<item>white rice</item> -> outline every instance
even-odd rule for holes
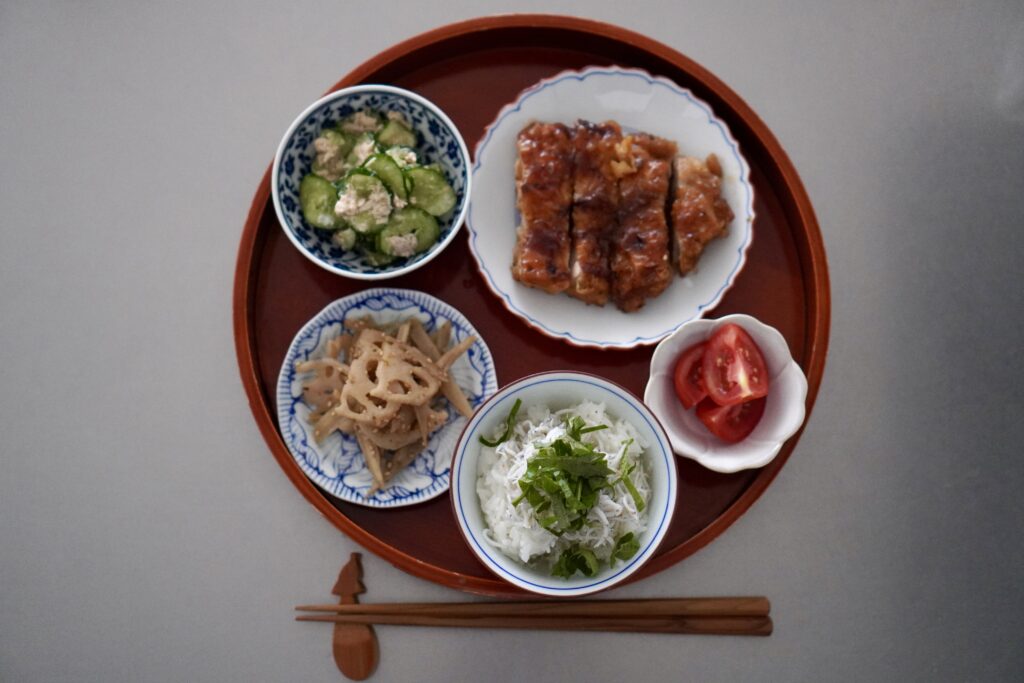
[[[527,562],[543,557],[551,564],[564,549],[575,543],[591,549],[599,560],[607,561],[618,538],[631,531],[638,538],[647,528],[647,514],[639,512],[632,497],[621,482],[611,489],[602,489],[582,528],[556,536],[539,525],[534,516],[533,509],[524,499],[514,508],[511,502],[522,494],[517,482],[526,471],[528,459],[540,448],[563,436],[565,419],[579,416],[590,426],[605,424],[610,428],[583,435],[583,440],[605,454],[608,466],[616,472],[621,472],[626,463],[637,463],[630,477],[645,503],[649,503],[651,492],[648,475],[641,455],[647,447],[634,427],[624,420],[615,419],[607,413],[603,403],[584,402],[578,406],[553,412],[545,406],[529,406],[519,413],[511,438],[495,448],[482,447],[478,465],[477,493],[487,526],[484,535],[488,542],[509,557]],[[497,433],[488,436],[496,438],[505,430],[502,422]]]

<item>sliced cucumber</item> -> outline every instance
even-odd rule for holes
[[[392,208],[390,195],[380,179],[358,170],[348,175],[342,183],[342,188],[339,193],[336,209],[338,216],[346,221],[359,233],[369,233],[378,231],[387,224]]]
[[[335,183],[335,186],[340,190],[347,185],[348,180],[354,176],[359,175],[370,177],[374,177],[374,173],[361,166],[356,168],[351,169],[345,176]]]
[[[385,190],[382,181],[371,173],[361,172],[357,169],[350,174],[346,179],[346,184],[355,187],[361,197],[365,197],[379,190]]]
[[[408,192],[405,183],[405,179],[398,165],[391,156],[381,153],[373,156],[364,163],[363,167],[371,172],[381,179],[394,196],[407,200]]]
[[[421,253],[426,251],[436,243],[440,235],[440,228],[436,218],[425,212],[421,212],[422,221],[415,232],[417,239],[416,253]]]
[[[333,233],[331,240],[345,251],[350,250],[355,246],[357,238],[357,234],[353,229],[346,228]]]
[[[314,174],[307,174],[300,183],[299,194],[300,203],[305,220],[311,225],[317,228],[332,230],[341,227],[341,221],[335,213],[334,208],[338,198],[338,194],[333,184],[326,180]]]
[[[399,121],[392,119],[387,122],[384,127],[378,134],[378,139],[382,145],[387,147],[396,146],[414,147],[417,141],[415,132]]]
[[[409,200],[411,204],[424,210],[434,216],[442,216],[451,210],[456,204],[456,195],[453,189],[448,183],[443,174],[433,168],[418,167],[405,170],[407,177],[413,182]]]
[[[407,207],[395,211],[387,225],[377,236],[377,249],[383,253],[396,256],[407,257],[427,250],[437,241],[440,234],[438,222],[434,217],[421,209],[413,207]]]
[[[371,266],[382,266],[387,265],[396,260],[395,256],[385,254],[368,249],[364,251],[364,257]]]

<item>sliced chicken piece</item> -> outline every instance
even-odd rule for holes
[[[620,309],[627,312],[635,311],[642,307],[646,300],[662,293],[670,283],[673,275],[669,259],[669,240],[666,210],[668,200],[670,173],[670,161],[677,151],[675,143],[645,134],[637,134],[623,139],[620,157],[628,166],[619,181],[618,227],[612,242],[611,266],[612,282],[612,298]]]
[[[671,211],[673,239],[673,260],[681,275],[685,275],[695,267],[707,244],[717,237],[724,235],[734,215],[726,200],[722,196],[721,180],[722,170],[716,155],[710,154],[705,162],[693,157],[678,157],[674,160],[673,199]]]
[[[571,282],[567,293],[588,303],[602,306],[607,303],[611,286],[609,262],[609,243],[615,232],[618,203],[617,177],[612,163],[617,160],[616,151],[622,140],[621,129],[615,121],[596,124],[581,120],[577,122],[573,134],[575,157],[573,188]]]
[[[517,139],[516,183],[517,203],[521,217],[513,258],[512,272],[514,279],[527,286],[553,293],[565,291],[570,285],[569,259],[570,251],[570,210],[572,199],[573,146],[569,129],[562,124],[532,123],[520,132]]]

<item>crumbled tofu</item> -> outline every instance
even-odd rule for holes
[[[313,165],[314,172],[330,182],[336,181],[342,177],[347,169],[341,146],[322,136],[315,139],[313,143],[315,154]]]
[[[367,137],[359,141],[354,147],[352,151],[355,160],[353,167],[361,166],[375,151],[375,141],[371,138]]]
[[[415,252],[417,240],[415,234],[408,234],[404,235],[396,235],[385,238],[393,255],[401,257],[407,257],[412,256]]]
[[[386,154],[394,160],[399,167],[403,168],[417,164],[418,160],[415,151],[408,147],[394,146],[386,150]]]
[[[391,121],[396,121],[402,124],[407,128],[411,129],[411,126],[409,122],[402,113],[395,111],[390,111],[386,113],[387,119]]]
[[[371,113],[366,111],[361,111],[353,114],[341,124],[341,128],[345,133],[356,134],[367,132],[376,132],[382,127],[379,119]]]
[[[366,196],[361,196],[350,183],[339,194],[339,198],[335,206],[335,214],[344,219],[349,220],[355,216],[368,213],[377,225],[386,223],[392,209],[390,196],[383,186],[378,183]]]

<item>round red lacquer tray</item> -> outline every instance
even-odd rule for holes
[[[610,64],[647,69],[692,90],[728,123],[750,165],[756,195],[754,237],[743,272],[710,317],[743,311],[782,331],[809,381],[808,416],[822,377],[828,341],[830,302],[826,258],[814,211],[794,168],[769,130],[739,97],[705,69],[665,45],[614,26],[569,17],[514,15],[473,20],[440,28],[401,43],[359,66],[331,89],[364,82],[389,83],[418,92],[439,105],[453,119],[472,148],[496,113],[525,87],[565,69]],[[366,287],[365,283],[336,276],[307,261],[284,237],[270,202],[269,169],[256,193],[241,240],[234,288],[234,326],[239,367],[254,415],[271,451],[292,482],[331,522],[357,542],[410,573],[452,587],[479,593],[516,595],[518,591],[490,574],[467,549],[454,521],[448,494],[419,505],[397,509],[372,509],[345,503],[322,492],[303,475],[280,437],[274,415],[274,385],[288,346],[298,329],[330,301]],[[543,336],[509,313],[488,290],[469,253],[464,232],[429,265],[386,284],[430,292],[463,312],[484,336],[493,353],[500,386],[534,372],[559,369],[588,371],[610,378],[642,397],[653,347],[622,351],[583,349]],[[798,432],[766,468],[726,475],[707,471],[689,459],[677,458],[681,486],[673,522],[657,556],[630,580],[640,579],[669,567],[710,542],[750,507],[786,462],[800,436]]]

